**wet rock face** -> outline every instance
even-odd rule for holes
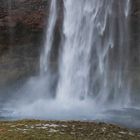
[[[0,26],[1,28],[8,27],[16,27],[18,23],[19,24],[22,24],[29,28],[36,30],[42,29],[46,24],[45,25],[44,19],[48,14],[49,13],[45,10],[49,8],[49,4],[48,0],[9,0],[5,1],[3,0],[0,2],[1,8],[0,6],[1,11],[0,14],[1,22]]]
[[[39,64],[40,50],[43,48],[44,40],[45,29],[47,25],[47,21],[49,14],[49,10],[50,0],[1,0],[0,3],[0,86],[1,86],[13,83],[13,81],[16,81],[23,78],[23,77],[36,74],[39,68]],[[63,0],[58,0],[57,2],[58,8],[58,12],[59,16],[58,17],[56,26],[55,31],[56,36],[54,38],[55,41],[54,46],[57,44],[59,47],[60,39],[60,28],[62,27],[63,9]],[[53,53],[52,59],[56,59],[54,54]],[[56,50],[58,49],[58,47],[57,46]]]
[[[4,45],[6,44],[10,45],[13,44],[17,44],[17,43],[21,44],[29,42],[33,42],[37,40],[33,38],[38,36],[36,35],[41,32],[41,34],[43,30],[46,25],[48,15],[49,7],[49,1],[47,0],[8,0],[6,1],[2,0],[0,3],[0,44],[2,41]],[[37,41],[39,41],[40,37],[39,39]]]
[[[30,74],[34,75],[38,68],[39,64],[38,65],[39,61],[40,50],[42,46],[43,42],[43,31],[46,25],[49,12],[49,0],[1,0],[0,3],[0,86],[2,86],[13,83],[13,81],[16,81]]]
[[[130,60],[131,67],[130,72],[131,70],[130,75],[133,79],[132,80],[132,88],[134,89],[134,93],[135,93],[139,94],[140,88],[140,0],[131,0],[131,10],[130,27],[130,55],[129,53],[130,59]],[[138,100],[140,100],[138,97],[136,100],[135,98],[136,102]]]
[[[132,4],[131,11],[131,24],[130,22],[131,30],[131,39],[130,37],[131,41],[131,43],[132,53],[131,51],[132,61],[135,66],[136,65],[140,64],[140,55],[139,57],[140,51],[140,41],[139,43],[140,37],[140,1],[138,0],[131,0]]]

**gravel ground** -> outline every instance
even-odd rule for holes
[[[116,125],[101,123],[90,122],[66,121],[48,121],[28,120],[22,120],[20,121],[15,121],[11,122],[11,121],[4,122],[0,121],[0,140],[140,140],[140,131],[138,130],[129,130]]]

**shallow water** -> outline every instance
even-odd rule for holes
[[[14,108],[6,106],[5,105],[5,109],[0,110],[0,120],[11,120],[28,119],[32,119],[51,120],[60,120],[65,121],[63,120],[70,121],[68,120],[85,121],[91,121],[102,122],[111,123],[115,124],[134,129],[140,129],[140,109],[135,107],[131,108],[121,108],[104,106],[98,106],[94,105],[91,108],[91,104],[90,100],[86,101],[78,101],[80,102],[75,101],[71,102],[67,101],[67,104],[63,104],[63,103],[59,101],[49,100],[46,102],[48,100],[39,100],[35,102],[34,102],[29,105],[29,104],[21,106]],[[61,109],[59,106],[61,103]]]

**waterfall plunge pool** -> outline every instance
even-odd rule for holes
[[[109,107],[112,105],[104,106],[100,106],[96,104],[93,104],[93,101],[89,100],[76,100],[66,101],[58,100],[52,99],[54,100],[48,100],[40,99],[40,100],[32,102],[33,103],[26,103],[22,102],[20,105],[16,104],[14,105],[16,106],[11,107],[11,104],[7,104],[6,106],[3,106],[3,108],[0,112],[0,120],[14,120],[29,119],[50,120],[68,121],[72,120],[77,121],[91,121],[100,122],[111,123],[115,124],[129,128],[135,129],[139,129],[140,127],[140,109],[135,107],[125,108],[120,108],[116,106],[114,107],[115,106]]]

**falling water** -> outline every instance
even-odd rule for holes
[[[56,0],[52,0],[50,7],[50,13],[48,26],[46,34],[46,38],[45,49],[43,50],[43,54],[41,55],[40,68],[41,74],[46,73],[49,71],[49,63],[51,50],[53,39],[54,34],[54,30],[57,18],[57,11]]]
[[[129,93],[128,89],[129,79],[126,79],[128,64],[127,60],[128,60],[129,47],[127,42],[128,38],[129,31],[128,24],[129,2],[128,0],[124,1],[104,0],[106,1],[98,0],[77,1],[71,0],[65,0],[64,3],[65,11],[64,15],[63,32],[65,39],[63,43],[63,49],[60,53],[59,71],[60,75],[59,84],[58,82],[57,98],[61,100],[85,100],[88,98],[92,98],[95,103],[104,105],[110,102],[116,103],[120,106],[130,103],[129,98]]]
[[[42,89],[43,87],[42,91],[43,89],[45,96],[46,94],[51,96],[51,94],[52,96],[54,91],[52,91],[55,84],[55,79],[56,81],[55,77],[56,77],[54,73],[51,71],[50,60],[51,62],[51,54],[53,42],[54,32],[56,22],[57,18],[57,2],[56,0],[52,0],[51,2],[50,9],[50,13],[48,21],[48,25],[46,35],[45,49],[44,47],[40,60],[40,78],[39,76],[40,82],[44,85],[40,87],[39,86],[39,91],[41,87]]]
[[[132,107],[131,94],[131,83],[129,75],[129,24],[130,0],[75,0],[63,0],[64,11],[63,23],[61,31],[61,43],[59,44],[57,68],[54,73],[53,63],[51,59],[51,55],[54,51],[53,47],[54,47],[55,28],[57,23],[58,15],[58,5],[57,0],[51,0],[50,9],[50,15],[48,21],[48,26],[47,26],[45,46],[41,54],[40,63],[40,74],[36,77],[31,78],[19,92],[24,92],[18,103],[14,106],[15,110],[14,115],[22,117],[57,119],[88,119],[92,120],[99,119],[104,119],[109,120],[109,115],[104,111],[121,109],[123,112],[123,108]],[[25,106],[25,101],[30,100]]]

